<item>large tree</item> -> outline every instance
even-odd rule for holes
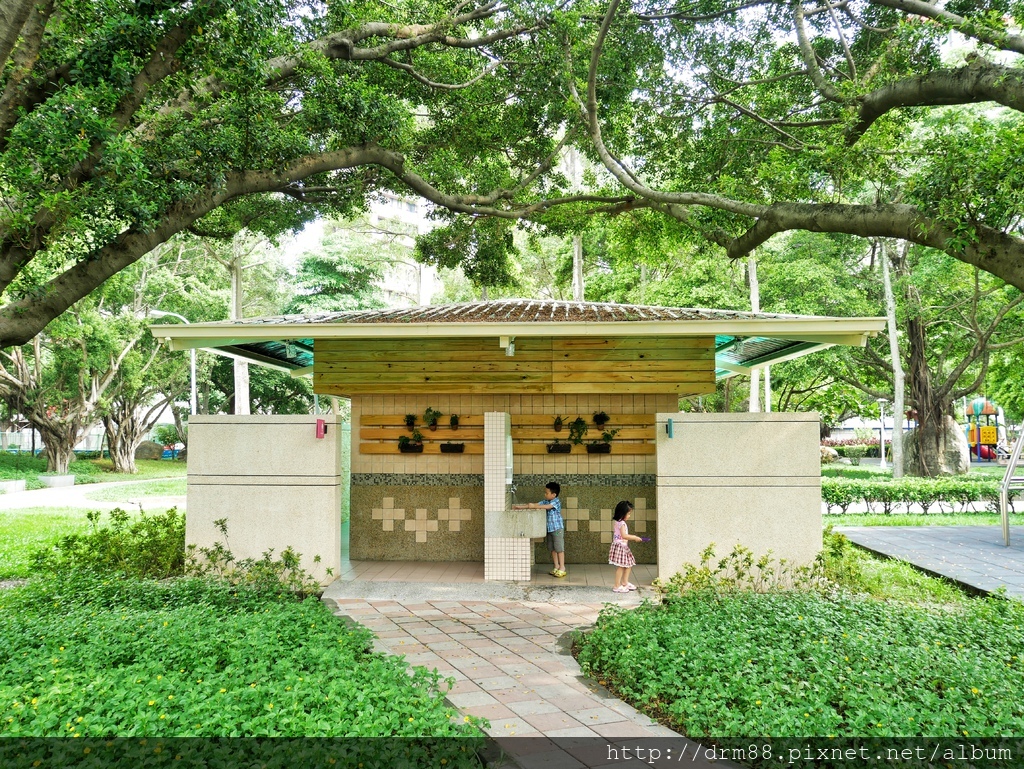
[[[495,0],[365,0],[337,5],[281,0],[160,0],[144,3],[1,0],[0,13],[0,344],[23,343],[102,282],[178,231],[224,235],[245,227],[273,236],[325,211],[348,213],[381,187],[409,190],[452,212],[563,226],[567,218],[647,208],[683,222],[694,233],[741,257],[779,231],[800,229],[906,240],[942,251],[1024,288],[1024,243],[1019,230],[1020,113],[1024,106],[1020,2],[996,6],[957,0],[942,6],[915,0],[853,0],[839,3],[766,0],[644,0],[637,3],[535,0],[505,6]],[[932,168],[931,183],[905,189],[891,180],[937,157],[906,129],[919,109],[978,103],[1000,104],[1012,116],[970,190]],[[459,248],[482,280],[506,280],[509,234],[475,217],[431,238],[436,249]],[[555,169],[559,147],[574,144],[610,171],[607,181],[592,175],[586,195]],[[943,61],[943,49],[960,38],[974,46],[958,60]],[[958,144],[953,163],[968,164]]]
[[[467,1],[308,3],[295,0],[223,0],[79,3],[74,0],[4,0],[0,5],[0,240],[0,345],[24,343],[100,284],[178,232],[227,236],[244,228],[270,235],[294,229],[321,212],[350,213],[376,190],[391,187],[416,192],[442,205],[465,211],[499,200],[509,190],[530,188],[551,163],[558,133],[570,112],[556,83],[560,53],[547,0],[508,7],[495,0]]]

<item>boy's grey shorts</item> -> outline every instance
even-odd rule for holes
[[[545,542],[546,540],[547,550],[559,553],[564,552],[564,529],[559,529],[552,532],[547,532]]]

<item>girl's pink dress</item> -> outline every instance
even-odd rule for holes
[[[614,523],[613,528],[613,540],[609,554],[609,564],[619,567],[631,567],[636,564],[635,559],[630,550],[628,541],[623,538],[622,534],[628,534],[628,529],[625,521],[619,521]]]

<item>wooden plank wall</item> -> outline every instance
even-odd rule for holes
[[[314,357],[314,390],[321,394],[344,396],[396,394],[646,394],[669,393],[685,396],[710,393],[715,391],[714,336],[702,337],[570,337],[566,338],[524,337],[515,340],[515,356],[506,356],[496,337],[353,340],[316,340]]]
[[[562,414],[564,424],[560,432],[554,429],[554,415],[512,414],[513,454],[548,454],[546,446],[558,440],[564,442],[568,440],[569,422],[580,416],[588,422],[588,431],[584,438],[585,444],[600,439],[603,431],[614,429],[619,430],[612,442],[612,453],[619,455],[654,455],[654,414],[609,414],[610,421],[601,429],[592,422],[592,415]],[[460,424],[457,430],[451,430],[446,413],[439,421],[436,432],[423,425],[422,415],[417,415],[417,427],[423,436],[424,454],[439,454],[441,443],[452,442],[465,443],[464,454],[483,454],[483,415],[460,415]],[[399,454],[398,437],[412,434],[405,426],[404,415],[364,414],[359,416],[359,453],[364,454]],[[585,445],[573,445],[570,454],[587,454]]]

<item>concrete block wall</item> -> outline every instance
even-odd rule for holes
[[[714,542],[717,556],[728,554],[737,543],[748,547],[758,556],[772,550],[773,555],[802,565],[811,562],[822,547],[822,536],[818,415],[814,413],[733,413],[729,414],[659,413],[657,419],[658,566],[660,578],[667,579],[685,563],[698,564],[702,549]],[[665,425],[671,417],[674,437],[668,438]]]
[[[190,420],[186,532],[186,543],[206,547],[223,540],[213,521],[227,518],[228,546],[236,558],[258,557],[271,548],[277,553],[290,546],[302,555],[302,566],[326,584],[334,579],[326,573],[329,567],[337,576],[341,566],[340,522],[343,492],[344,445],[340,418],[332,416],[194,415]],[[316,419],[326,419],[327,437],[317,440],[315,432]]]

